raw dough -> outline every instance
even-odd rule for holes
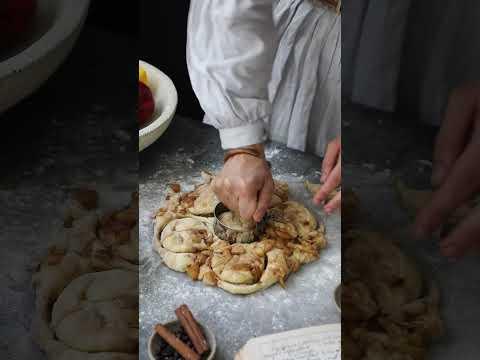
[[[44,351],[49,359],[74,360],[132,360],[138,357],[138,194],[133,194],[129,206],[114,212],[106,213],[97,208],[97,194],[89,190],[77,192],[67,203],[69,207],[65,211],[64,228],[58,232],[49,246],[47,255],[40,263],[32,278],[32,282],[35,292],[35,311],[31,326],[33,338]]]
[[[184,253],[186,252],[193,253],[208,249],[208,246],[213,243],[214,239],[213,230],[211,226],[207,225],[207,222],[194,218],[184,218],[171,221],[165,228],[161,234],[160,245],[167,250],[178,253]]]
[[[247,221],[243,220],[240,216],[230,211],[226,211],[228,212],[223,213],[219,216],[219,220],[226,226],[237,231],[248,231],[254,229],[255,225],[252,221]]]
[[[66,287],[55,303],[52,312],[51,326],[57,338],[71,348],[79,351],[90,352],[122,352],[131,353],[135,352],[138,346],[138,273],[121,270],[111,270],[103,272],[88,273],[76,279]]]
[[[271,209],[272,218],[280,222],[287,224],[293,224],[299,236],[303,236],[306,235],[317,228],[317,222],[315,218],[309,210],[299,203],[294,201],[287,201]]]
[[[411,259],[402,252],[398,245],[379,232],[355,228],[360,224],[349,223],[349,228],[342,236],[342,242],[345,246],[342,267],[342,356],[349,360],[380,359],[425,359],[430,342],[443,334],[443,326],[439,309],[439,292],[433,284],[427,289],[420,273]],[[354,207],[358,210],[357,200]]]
[[[239,294],[246,295],[266,289],[278,282],[283,282],[289,274],[289,269],[283,252],[279,249],[273,249],[267,253],[267,258],[268,264],[259,281],[251,285],[245,284],[236,284],[231,282],[220,280],[217,286],[233,294]]]
[[[194,192],[184,194],[178,193],[168,196],[166,206],[159,211],[155,219],[153,246],[166,266],[173,270],[187,273],[189,277],[210,286],[217,286],[233,294],[249,294],[266,289],[278,282],[283,286],[289,274],[297,271],[302,265],[318,259],[320,253],[327,243],[323,225],[319,226],[314,216],[302,205],[293,201],[288,201],[288,184],[275,181],[276,205],[270,208],[268,214],[269,218],[264,235],[257,242],[247,243],[238,242],[232,244],[217,238],[213,232],[213,223],[212,218],[193,216],[190,208],[182,206],[182,201],[190,196],[197,196],[193,193],[210,184],[211,179],[207,179],[208,183],[198,186]],[[222,219],[230,228],[251,229],[252,225],[244,222],[230,212],[225,212]]]

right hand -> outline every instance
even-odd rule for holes
[[[465,85],[454,90],[449,100],[444,121],[437,137],[435,146],[432,185],[436,187],[432,199],[419,213],[416,220],[416,233],[419,238],[423,238],[432,233],[447,222],[452,213],[471,199],[478,196],[480,189],[480,173],[478,169],[478,155],[480,151],[480,85]],[[480,247],[480,209],[477,208],[458,224],[440,243],[440,250],[444,256],[455,258],[465,255],[471,248]]]
[[[341,183],[341,138],[337,137],[328,144],[322,166],[322,175],[320,181],[322,185],[314,197],[314,203],[318,205],[322,203]],[[330,213],[341,207],[341,190],[324,206],[325,213]]]
[[[257,222],[261,220],[267,211],[270,204],[274,189],[274,185],[270,169],[265,159],[246,154],[238,154],[227,160],[221,172],[215,178],[213,184],[213,189],[219,200],[231,210],[240,215],[241,218],[248,221],[252,219]]]

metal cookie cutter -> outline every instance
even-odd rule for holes
[[[231,211],[222,203],[218,203],[214,210],[215,223],[214,224],[214,231],[217,236],[221,239],[230,243],[250,243],[258,240],[260,236],[264,233],[267,221],[267,214],[260,222],[256,223],[255,228],[251,230],[239,230],[228,226],[221,221],[221,214]]]

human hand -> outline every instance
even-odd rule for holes
[[[327,198],[329,194],[337,188],[341,183],[341,138],[339,136],[328,144],[322,166],[322,175],[320,181],[322,185],[315,195],[314,198],[314,202],[318,205]],[[324,210],[328,213],[331,213],[341,206],[341,190],[324,206]]]
[[[432,180],[432,184],[436,189],[431,200],[418,214],[415,225],[415,230],[418,237],[424,237],[438,229],[441,225],[446,223],[450,215],[457,209],[477,195],[480,189],[480,175],[478,158],[480,153],[480,86],[464,86],[454,90],[450,97],[445,116],[444,122],[437,136],[434,152]],[[480,209],[477,209],[460,222],[440,243],[440,250],[444,256],[456,258],[462,256],[471,248],[475,246],[480,246]]]
[[[231,210],[239,214],[241,218],[248,221],[252,219],[257,222],[261,220],[265,214],[270,203],[273,194],[274,186],[270,168],[265,159],[246,154],[238,154],[231,157],[226,161],[222,170],[215,178],[213,188],[219,200]],[[262,154],[263,154],[263,146],[257,144]]]

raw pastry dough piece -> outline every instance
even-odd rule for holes
[[[240,216],[230,211],[221,214],[219,218],[219,219],[223,224],[232,229],[239,231],[245,231],[252,230],[255,226],[254,222],[252,221],[247,221],[243,220]]]
[[[429,343],[443,334],[443,325],[439,310],[439,293],[435,286],[425,289],[420,273],[414,264],[401,250],[397,245],[382,234],[374,231],[350,230],[343,234],[342,239],[346,249],[343,259],[342,291],[342,353],[348,360],[381,359],[425,359]]]
[[[209,186],[212,180],[207,178],[207,183],[196,187],[194,191],[186,194],[176,193],[169,195],[165,207],[159,210],[155,219],[153,246],[166,266],[173,270],[186,273],[192,280],[201,280],[205,285],[216,286],[234,294],[248,294],[265,289],[278,282],[283,286],[289,274],[298,270],[302,265],[318,259],[320,251],[326,246],[325,229],[323,225],[319,226],[314,216],[302,205],[293,201],[288,201],[288,184],[275,181],[275,205],[268,210],[269,216],[264,234],[258,241],[249,243],[237,242],[232,244],[215,237],[212,218],[192,215],[192,209],[199,198],[212,199]],[[229,213],[225,213],[223,221],[231,228],[250,228],[251,224],[246,224]],[[203,206],[204,216],[213,212],[213,207]],[[212,206],[217,204],[211,201]]]
[[[193,253],[208,249],[208,247],[214,240],[213,229],[208,225],[206,221],[202,221],[196,218],[185,218],[181,219],[177,219],[172,221],[166,226],[161,234],[160,241],[160,246],[172,252],[181,253]]]
[[[51,324],[57,338],[72,349],[85,352],[116,352],[133,353],[137,351],[138,345],[138,273],[120,270],[112,270],[86,274],[72,281],[64,290],[57,300],[53,308]]]
[[[194,192],[196,196],[193,205],[189,210],[190,214],[201,215],[208,215],[213,214],[215,207],[219,201],[218,200],[214,192],[211,183],[211,179],[210,182],[202,185],[197,188]]]
[[[270,206],[271,207],[277,206],[283,202],[288,200],[288,192],[289,188],[287,183],[282,181],[274,180],[274,190],[271,201]]]
[[[289,269],[284,255],[282,251],[278,249],[273,249],[267,253],[268,264],[260,279],[257,283],[251,285],[239,284],[235,284],[230,282],[219,280],[217,286],[233,294],[241,294],[246,295],[263,290],[273,285],[278,282],[283,282],[289,274]]]
[[[342,287],[342,317],[345,319],[355,321],[364,321],[369,319],[378,313],[378,308],[376,303],[372,297],[372,294],[367,286],[362,281],[354,281],[349,283],[345,283]]]
[[[139,244],[139,227],[137,223],[130,231],[129,239],[127,242],[120,245],[116,248],[116,255],[125,260],[133,264],[137,264],[138,266],[139,260],[138,254]]]
[[[317,222],[315,218],[308,209],[299,203],[294,201],[287,201],[271,209],[271,212],[273,219],[286,223],[290,223],[294,225],[299,236],[303,236],[316,229],[317,227]]]
[[[376,232],[358,231],[353,231],[345,235],[354,239],[345,252],[345,256],[344,261],[348,264],[345,275],[347,279],[355,279],[361,276],[363,281],[371,285],[369,287],[379,294],[377,299],[380,309],[385,313],[391,313],[401,306],[418,298],[422,291],[422,280],[419,272],[413,263],[395,244]]]
[[[159,209],[155,215],[154,224],[154,233],[155,237],[158,237],[165,226],[172,220],[190,216],[191,214],[195,215],[208,216],[213,214],[215,206],[217,205],[218,201],[212,189],[212,183],[214,176],[206,172],[202,172],[203,183],[199,185],[192,191],[185,193],[172,193],[167,195],[165,206]]]
[[[211,259],[211,266],[214,272],[220,280],[235,284],[252,284],[258,282],[265,268],[265,262],[264,255],[255,251],[257,246],[250,244],[238,244],[226,248],[219,252],[214,252],[214,253]]]
[[[128,347],[134,350],[127,353],[104,348],[96,341],[101,338],[104,344],[114,344],[114,336],[110,334],[119,334],[123,331],[106,332],[104,320],[108,318],[111,326],[123,329],[122,314],[128,313],[136,315],[138,311],[137,295],[138,291],[138,194],[133,194],[130,206],[115,212],[103,215],[97,207],[97,194],[90,190],[82,193],[85,198],[75,198],[67,203],[71,207],[65,211],[64,229],[58,233],[48,248],[48,254],[39,265],[32,279],[36,297],[35,302],[35,311],[32,322],[32,336],[46,353],[49,359],[76,360],[132,360],[138,358],[137,318],[132,321],[134,325],[131,339],[118,347]],[[81,292],[78,299],[67,295],[78,279],[97,278],[97,274],[98,270],[110,270],[116,268],[128,269],[134,271],[113,270],[111,274],[116,274],[104,279],[104,275],[98,275],[98,279],[91,283],[96,294],[103,294],[105,298],[89,304],[83,296],[87,292]],[[114,291],[117,287],[132,285],[127,301],[125,296],[116,297]],[[63,308],[73,310],[60,320],[51,312],[54,306],[56,315]],[[100,336],[91,330],[92,326],[99,326]],[[108,299],[107,293],[112,292],[116,300]],[[86,352],[91,346],[98,348],[92,352]],[[52,321],[52,316],[56,318],[54,327]]]
[[[182,272],[186,272],[187,268],[195,263],[196,255],[192,253],[177,253],[169,251],[160,246],[156,245],[155,249],[158,252],[166,266],[175,271]]]

